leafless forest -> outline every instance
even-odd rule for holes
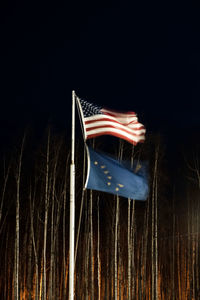
[[[199,259],[199,222],[200,175],[199,152],[193,149],[189,152],[182,153],[181,163],[169,167],[169,158],[166,154],[164,142],[159,137],[149,136],[146,142],[133,148],[129,143],[115,141],[113,145],[106,142],[106,138],[96,139],[94,147],[104,150],[124,159],[148,160],[149,164],[149,178],[150,192],[147,202],[135,201],[95,191],[86,191],[82,189],[84,183],[86,163],[82,141],[77,142],[76,149],[76,232],[75,271],[75,300],[116,299],[159,299],[168,300],[199,299]],[[69,239],[69,180],[70,146],[65,138],[47,130],[39,146],[32,146],[28,134],[23,136],[13,149],[1,156],[0,169],[0,255],[1,262],[0,277],[0,299],[29,299],[68,299]]]

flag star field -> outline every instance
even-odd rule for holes
[[[143,168],[142,172],[138,172],[137,174],[130,169],[125,167],[122,163],[103,153],[95,151],[89,147],[87,147],[88,159],[88,168],[87,177],[86,181],[85,188],[104,192],[120,196],[127,198],[138,200],[146,200],[148,195],[148,182],[147,173]]]

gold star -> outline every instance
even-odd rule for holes
[[[110,172],[108,171],[104,171],[105,174],[108,174]]]
[[[119,191],[119,188],[117,186],[115,190],[118,191]]]
[[[107,178],[111,180],[112,178],[112,176],[107,176]]]
[[[123,187],[125,186],[121,184],[117,184],[118,186],[122,188]]]
[[[107,185],[110,186],[111,184],[111,182],[107,182]]]
[[[101,168],[103,169],[107,166],[104,165],[102,165]]]
[[[140,169],[142,167],[140,163],[137,163],[135,170],[135,173],[137,173]]]
[[[93,163],[96,165],[98,165],[98,162],[96,161]]]

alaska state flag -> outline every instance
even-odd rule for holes
[[[87,177],[86,181],[85,188],[89,189],[96,190],[118,195],[127,198],[138,200],[146,200],[148,195],[148,185],[147,174],[143,167],[138,164],[135,169],[135,172],[128,168],[118,161],[102,153],[97,152],[87,146],[88,160],[88,168]]]

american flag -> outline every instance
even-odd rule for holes
[[[77,101],[83,125],[85,140],[91,138],[103,135],[111,135],[125,140],[134,145],[145,140],[145,133],[146,131],[143,125],[138,122],[137,116],[135,112],[123,112],[107,109],[100,107],[81,99],[77,98]]]

